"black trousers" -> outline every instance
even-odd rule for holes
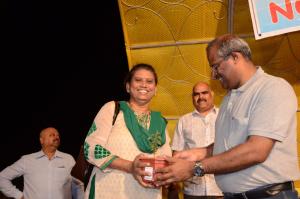
[[[294,183],[290,181],[287,182],[271,184],[263,186],[241,193],[224,193],[224,198],[227,199],[298,199],[298,194],[294,187]]]
[[[184,199],[223,199],[223,196],[193,196],[184,194]]]

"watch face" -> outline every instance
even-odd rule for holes
[[[202,168],[200,163],[196,163],[194,167],[194,176],[199,176],[200,177],[204,175],[204,171],[203,168]]]

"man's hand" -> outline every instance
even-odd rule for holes
[[[173,157],[178,158],[179,158],[191,161],[200,161],[207,157],[211,155],[211,146],[204,148],[197,148],[189,149],[181,151],[175,151]]]
[[[172,183],[174,182],[178,182],[183,181],[193,176],[193,170],[195,162],[190,161],[183,159],[175,158],[164,156],[164,159],[168,162],[169,166],[163,168],[159,168],[155,169],[155,176],[154,180],[155,180],[154,184],[157,186],[167,185]]]

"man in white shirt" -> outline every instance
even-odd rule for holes
[[[5,195],[17,199],[72,199],[72,197],[76,199],[83,199],[84,194],[82,182],[72,177],[70,173],[75,163],[74,158],[70,155],[57,150],[60,144],[60,136],[57,130],[53,126],[42,130],[40,134],[40,142],[42,147],[41,151],[23,156],[17,161],[0,172],[0,190]],[[11,181],[20,176],[24,176],[24,190],[22,191],[16,188]]]
[[[218,108],[214,106],[213,99],[213,92],[207,83],[203,82],[199,82],[194,85],[192,95],[192,99],[195,110],[180,117],[175,131],[172,143],[172,149],[174,152],[174,156],[180,156],[180,153],[184,153],[190,150],[198,148],[206,148],[211,150],[214,142],[215,134],[215,122],[218,112]],[[202,177],[197,177],[195,176],[185,181],[184,182],[184,199],[216,199],[223,198],[222,193],[216,184],[213,174],[207,174]]]

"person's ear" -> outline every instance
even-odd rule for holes
[[[240,55],[236,52],[232,52],[231,55],[234,61],[235,64],[236,62],[239,58]]]
[[[130,93],[130,88],[128,83],[126,83],[126,92],[129,93]]]

